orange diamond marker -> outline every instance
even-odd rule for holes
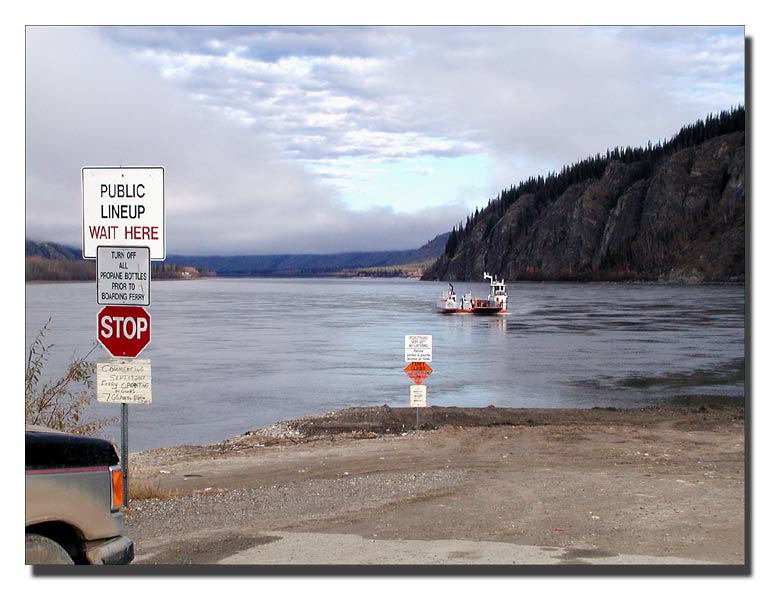
[[[412,362],[404,368],[404,372],[418,385],[422,383],[432,372],[432,368],[426,362]]]

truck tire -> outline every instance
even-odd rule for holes
[[[26,555],[25,562],[28,565],[70,565],[74,563],[72,558],[62,546],[47,537],[38,534],[26,533],[25,538]]]

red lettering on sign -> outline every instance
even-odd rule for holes
[[[158,226],[128,226],[124,228],[124,235],[125,239],[134,240],[159,240],[158,231]]]
[[[89,228],[90,235],[92,239],[112,239],[116,238],[116,231],[119,226],[88,226]]]

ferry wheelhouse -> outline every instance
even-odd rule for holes
[[[437,306],[441,312],[446,314],[461,313],[471,313],[473,310],[473,300],[470,292],[462,296],[462,297],[459,301],[451,283],[449,283],[449,290],[442,293],[442,299],[437,302]]]

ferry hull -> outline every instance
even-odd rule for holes
[[[506,312],[506,309],[501,307],[476,307],[472,310],[475,315],[493,315]]]
[[[443,314],[455,314],[470,313],[474,310],[470,309],[464,309],[457,307],[446,307],[439,303],[438,307],[438,311]]]

